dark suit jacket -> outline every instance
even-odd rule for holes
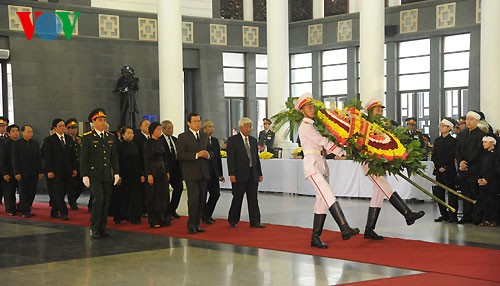
[[[178,158],[171,151],[167,142],[167,140],[163,134],[158,140],[164,144],[166,152],[167,162],[170,169],[170,180],[182,180],[182,174],[180,164]],[[176,147],[176,151],[177,149],[177,139],[175,136],[171,136],[172,138],[173,143]]]
[[[72,171],[77,169],[76,162],[76,157],[74,153],[74,148],[73,144],[75,144],[71,136],[65,134],[64,136],[66,144],[64,145],[61,143],[59,135],[57,133],[50,136],[44,141],[42,149],[44,153],[43,156],[45,164],[45,173],[54,172],[55,174],[55,178],[67,178],[72,177]]]
[[[197,141],[193,133],[189,130],[179,135],[177,143],[178,158],[181,164],[182,175],[184,180],[210,180],[209,167],[209,160],[202,158],[196,159],[196,153],[202,150],[207,150],[206,146],[207,146],[208,137],[200,129],[199,134],[200,138],[200,142]]]
[[[2,177],[6,175],[13,177],[12,154],[12,148],[14,141],[10,139],[6,141],[6,142],[2,144],[1,161],[1,167]],[[11,180],[13,179],[12,177]]]
[[[12,162],[14,173],[14,175],[21,174],[22,180],[31,179],[36,179],[38,176],[38,174],[42,174],[42,167],[40,150],[38,142],[32,139],[28,142],[23,137],[13,143],[12,152]]]
[[[250,178],[250,172],[249,161],[243,139],[240,133],[239,133],[228,138],[227,143],[227,160],[228,170],[229,176],[236,176],[236,181],[244,183],[252,180],[258,183],[259,178],[262,174],[260,159],[258,154],[257,141],[253,136],[248,136],[249,140],[252,158],[253,168],[252,176]]]
[[[445,137],[441,136],[435,139],[434,144],[434,149],[432,153],[431,160],[433,161],[435,168],[433,172],[434,175],[444,175],[447,177],[455,178],[456,174],[457,174],[455,166],[455,152],[456,140],[452,135],[448,135]],[[443,166],[446,170],[444,173],[440,173],[439,170]]]
[[[224,175],[223,174],[222,165],[220,153],[220,145],[218,139],[212,136],[210,141],[208,145],[208,150],[210,154],[211,158],[209,165],[210,171],[210,175],[214,177],[210,179],[213,179],[218,180],[219,177]]]
[[[145,142],[148,140],[145,135],[144,136],[140,130],[137,131],[137,129],[134,133],[134,137],[133,141],[137,144],[139,150],[139,154],[141,162],[145,161],[144,160],[143,154],[144,146]],[[144,171],[143,169],[142,171]]]

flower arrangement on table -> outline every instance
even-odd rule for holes
[[[220,154],[221,158],[227,158],[227,152],[223,150],[220,150]]]
[[[274,154],[266,151],[263,151],[265,152],[261,152],[259,155],[259,158],[262,159],[272,159],[274,155],[272,155]]]
[[[410,140],[404,127],[392,125],[390,121],[384,118],[380,118],[374,122],[368,122],[366,115],[361,113],[362,108],[360,100],[353,101],[344,110],[328,110],[321,101],[313,100],[317,113],[314,124],[320,134],[344,148],[348,159],[368,165],[368,174],[382,176],[388,174],[399,174],[405,168],[410,175],[424,170],[425,166],[420,161],[424,151],[417,140]],[[304,116],[294,106],[294,98],[290,98],[286,103],[286,109],[272,117],[274,122],[274,129],[279,129],[288,124],[286,133],[294,136]],[[401,142],[410,142],[405,145]]]

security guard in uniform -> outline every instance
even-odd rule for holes
[[[423,135],[421,131],[417,129],[417,119],[414,117],[410,117],[405,120],[407,125],[407,130],[408,134],[412,141],[413,140],[417,140],[420,142],[420,146],[421,148],[425,148],[425,145]]]
[[[106,115],[105,110],[100,107],[91,112],[88,118],[95,130],[85,133],[83,137],[80,154],[80,170],[83,182],[86,187],[91,189],[92,197],[91,226],[90,235],[92,239],[97,239],[110,236],[106,233],[107,218],[112,191],[112,184],[116,185],[119,180],[119,171],[118,156],[114,138],[112,134],[105,131],[106,123]]]
[[[275,132],[269,129],[272,123],[270,119],[266,118],[263,119],[264,129],[259,134],[258,147],[259,151],[266,151],[272,153],[274,152],[274,148]]]
[[[68,195],[68,201],[70,206],[72,210],[78,210],[79,208],[77,204],[77,201],[85,187],[82,181],[79,168],[80,156],[81,145],[82,137],[78,135],[78,121],[74,118],[70,118],[65,122],[67,133],[73,139],[72,150],[75,155],[76,164],[77,172],[77,176],[74,177]]]

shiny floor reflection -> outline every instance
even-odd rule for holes
[[[230,245],[113,230],[113,238],[94,243],[87,235],[88,228],[16,219],[0,218],[0,285],[107,285],[111,284],[122,285],[330,285],[415,274],[420,272],[356,262]],[[468,245],[496,249],[500,249],[500,228],[493,228],[432,222],[438,215],[437,206],[429,202],[409,205],[413,210],[425,210],[426,216],[410,227],[406,226],[403,217],[386,202],[377,225],[378,233],[385,236],[420,240],[450,244]],[[263,223],[268,223],[311,227],[314,198],[279,194],[260,194],[259,200]],[[369,200],[350,199],[339,199],[350,225],[364,229]],[[231,200],[231,192],[223,191],[214,215],[218,219],[216,223],[224,223]],[[184,192],[178,213],[187,215],[186,196]],[[324,228],[339,230],[330,215]],[[249,220],[245,202],[242,211],[242,220]],[[88,197],[82,196],[79,201],[80,205],[86,205]],[[48,196],[38,195],[37,200],[46,201]]]

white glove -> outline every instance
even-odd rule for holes
[[[88,176],[86,176],[82,178],[83,183],[87,189],[88,188],[90,187],[90,180]]]
[[[120,176],[117,174],[115,174],[114,177],[114,181],[113,185],[117,185],[118,181],[119,183]]]

